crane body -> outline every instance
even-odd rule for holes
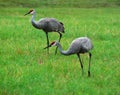
[[[90,65],[92,53],[91,55],[90,50],[92,50],[93,46],[92,41],[87,37],[78,37],[80,38],[75,38],[77,39],[73,40],[70,46],[67,50],[63,50],[61,44],[57,41],[52,42],[50,45],[45,48],[45,49],[50,47],[53,46],[58,46],[59,50],[60,50],[61,54],[68,56],[68,55],[77,54],[77,55],[79,59],[82,70],[82,75],[83,73],[83,66],[82,61],[80,57],[80,54],[89,53],[89,65],[88,72],[88,76],[90,76]]]
[[[59,43],[62,37],[62,33],[64,33],[64,27],[63,23],[58,21],[57,19],[53,18],[42,18],[38,21],[35,21],[36,11],[34,10],[30,10],[29,12],[24,15],[31,14],[32,15],[31,22],[32,24],[35,28],[43,30],[46,34],[47,42],[47,47],[49,44],[48,32],[55,32],[59,33],[60,37],[59,38]],[[57,52],[57,47],[55,52],[56,54]],[[48,54],[49,52],[49,47],[48,49]]]

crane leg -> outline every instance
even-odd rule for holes
[[[60,36],[59,39],[59,43],[62,37],[62,34],[59,32],[58,32]],[[58,47],[56,47],[55,54],[57,54],[57,51]]]
[[[90,69],[91,57],[92,55],[89,51],[89,63],[88,72],[88,76],[89,78],[91,74],[90,73]]]
[[[77,55],[79,59],[80,64],[82,69],[82,76],[84,74],[82,61],[80,57],[80,54],[77,54]]]
[[[47,44],[47,46],[49,46],[49,42],[48,33],[46,32]],[[47,48],[47,51],[49,55],[49,48]]]

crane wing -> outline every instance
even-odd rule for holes
[[[60,22],[53,18],[44,18],[40,19],[37,23],[38,23],[40,27],[43,27],[41,28],[47,32],[57,32],[55,31],[59,32],[57,31],[64,32],[64,27],[62,22]]]

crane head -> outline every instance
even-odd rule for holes
[[[29,15],[27,14],[32,14],[32,16],[35,12],[35,10],[31,9],[32,10],[28,10],[30,11],[28,12],[23,16]]]
[[[48,47],[55,46],[56,45],[56,41],[53,41],[51,44],[44,48],[45,49],[50,48]]]

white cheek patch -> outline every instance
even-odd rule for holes
[[[34,12],[33,11],[29,14],[33,14]]]
[[[56,46],[56,43],[55,43],[51,46]]]

